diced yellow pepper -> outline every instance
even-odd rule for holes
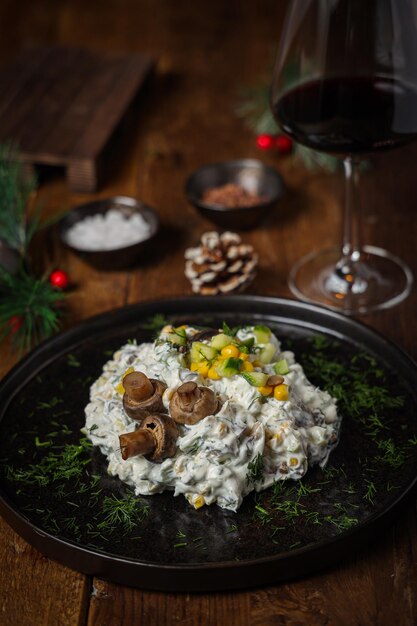
[[[273,387],[269,386],[262,386],[257,388],[260,393],[264,396],[270,396],[273,391]]]
[[[131,373],[134,372],[134,368],[132,367],[130,367],[123,373],[121,382],[115,387],[115,389],[118,393],[122,395],[125,393],[125,389],[123,385],[123,380],[125,377],[126,376]]]
[[[243,362],[242,371],[250,372],[254,371],[254,367],[252,363],[249,361],[245,361]]]
[[[212,379],[213,380],[220,380],[221,377],[220,376],[217,371],[215,366],[212,366],[208,371],[208,375],[207,373],[208,378]]]
[[[198,509],[204,506],[205,504],[205,500],[203,496],[201,495],[200,495],[194,500],[193,505],[195,509]]]
[[[284,384],[281,384],[274,387],[274,395],[275,399],[280,401],[284,401],[288,400],[289,395],[288,390],[288,385]]]
[[[200,375],[204,377],[207,377],[210,367],[208,363],[209,362],[204,362],[200,364],[198,364],[197,370]]]
[[[193,371],[193,372],[198,370],[199,364],[193,362],[193,363],[190,364],[190,370]]]
[[[225,357],[230,357],[237,358],[239,355],[239,351],[238,347],[232,344],[230,344],[226,346],[221,350],[221,355]]]

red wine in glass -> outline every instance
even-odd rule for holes
[[[325,2],[314,0],[292,0],[282,38],[272,85],[272,111],[281,128],[296,141],[309,148],[342,157],[345,171],[346,195],[342,244],[339,248],[310,253],[296,264],[290,273],[289,284],[294,294],[304,300],[321,303],[349,314],[363,313],[397,304],[410,293],[413,280],[412,273],[404,262],[385,250],[371,246],[361,246],[357,194],[357,184],[359,177],[359,162],[362,155],[403,146],[417,137],[417,0],[398,3],[393,0],[329,0]]]
[[[274,106],[274,113],[285,132],[296,141],[313,149],[342,155],[368,153],[403,145],[417,136],[417,92],[415,88],[394,79],[375,76],[346,76],[310,81],[298,86],[284,94]]]

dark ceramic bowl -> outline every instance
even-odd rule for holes
[[[276,170],[255,159],[243,159],[239,160],[222,162],[203,166],[191,175],[186,184],[186,194],[188,199],[203,216],[224,228],[237,229],[247,229],[255,227],[284,193],[284,185],[281,177]],[[208,204],[202,201],[202,196],[207,189],[222,186],[229,183],[235,183],[242,187],[250,193],[266,197],[264,201],[249,207],[245,206],[229,208],[213,204]]]
[[[115,196],[107,199],[100,200],[75,207],[61,219],[58,226],[61,239],[66,246],[95,268],[102,270],[117,270],[133,266],[144,254],[159,228],[159,217],[155,210],[130,197],[120,196]],[[150,232],[147,238],[134,244],[118,248],[101,250],[78,248],[68,242],[67,233],[72,226],[86,217],[98,214],[104,214],[111,209],[117,209],[127,216],[139,211],[150,226]]]

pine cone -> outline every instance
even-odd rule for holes
[[[258,260],[258,256],[251,245],[243,244],[239,235],[231,232],[226,232],[220,235],[216,232],[206,232],[201,237],[199,246],[185,250],[185,275],[191,282],[193,292],[205,295],[227,294],[236,291],[241,291],[248,286],[255,276]]]

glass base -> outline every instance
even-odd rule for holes
[[[295,264],[290,273],[289,285],[292,292],[296,297],[304,301],[320,304],[348,315],[362,314],[396,305],[409,295],[413,284],[413,275],[408,266],[399,258],[384,250],[373,246],[364,246],[361,251],[359,260],[351,267],[346,268],[340,262],[341,253],[338,247],[308,254]]]

